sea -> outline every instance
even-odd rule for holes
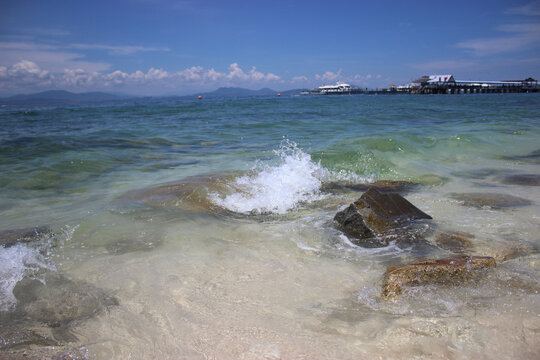
[[[95,359],[540,359],[540,94],[384,95],[344,96],[285,96],[222,98],[142,98],[99,103],[32,105],[3,105],[0,109],[0,349],[0,355]],[[337,227],[333,216],[361,197],[367,185],[382,182],[406,185],[401,195],[432,218],[414,223],[418,244],[403,245],[396,239],[381,247],[360,246]],[[480,271],[474,278],[448,283],[413,283],[396,298],[385,299],[380,295],[387,269],[422,259],[439,259],[460,255],[493,256],[497,267]],[[445,233],[464,240],[457,247],[442,241]]]

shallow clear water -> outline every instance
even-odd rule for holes
[[[47,288],[49,272],[62,277],[66,284],[86,283],[117,299],[113,306],[53,326],[42,316],[22,328],[42,326],[64,348],[88,358],[332,359],[385,358],[532,358],[540,356],[540,255],[540,191],[538,185],[507,181],[510,175],[540,176],[540,96],[533,94],[451,96],[362,96],[216,99],[197,101],[177,99],[149,99],[81,106],[0,108],[0,231],[46,225],[51,230],[30,242],[0,249],[0,317],[4,352],[20,349],[4,344],[19,327],[18,313],[35,305],[15,285],[24,278],[36,279]],[[333,183],[365,183],[377,180],[405,180],[424,184],[404,196],[434,219],[421,224],[430,247],[404,249],[391,242],[388,247],[369,249],[356,246],[331,224],[336,211],[360,197],[361,191],[327,191]],[[473,233],[471,254],[497,257],[497,267],[475,282],[456,287],[428,286],[411,288],[397,301],[384,301],[379,297],[385,268],[419,258],[449,256],[451,252],[435,247],[435,235],[443,230]],[[518,206],[470,206],[454,194],[495,193],[530,200]],[[508,257],[511,248],[528,249]],[[28,344],[21,348],[52,349]]]

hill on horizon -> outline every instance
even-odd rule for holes
[[[278,92],[268,88],[264,88],[257,90],[252,90],[244,88],[236,87],[221,87],[213,91],[196,94],[194,95],[199,95],[205,97],[224,97],[247,96],[267,96],[276,95]]]
[[[27,94],[19,94],[4,98],[0,98],[0,102],[5,103],[38,103],[61,102],[88,102],[101,101],[116,100],[125,98],[121,96],[103,92],[94,92],[74,93],[63,90],[51,90],[42,92]]]
[[[41,92],[26,94],[19,94],[7,97],[0,97],[0,104],[23,104],[74,103],[95,102],[121,100],[132,98],[140,98],[139,96],[133,95],[128,95],[114,94],[103,92],[91,92],[75,93],[64,90],[50,90]],[[238,87],[221,87],[213,91],[188,95],[178,96],[181,98],[191,98],[201,96],[204,98],[231,97],[271,96],[275,96],[279,94],[286,96],[290,96],[298,94],[305,89],[298,89],[284,90],[280,92],[267,88],[262,88],[258,90],[254,90]],[[144,98],[178,97],[176,96],[148,96]]]

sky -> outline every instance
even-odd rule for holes
[[[102,91],[113,93],[152,96],[193,94],[223,87],[270,88],[279,91],[298,88],[311,88],[340,81],[371,89],[388,87],[392,84],[406,84],[423,75],[452,74],[456,80],[508,80],[540,77],[540,1],[498,0],[409,1],[291,0],[107,0],[0,0],[0,96],[59,89],[75,92]]]

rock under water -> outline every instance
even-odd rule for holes
[[[67,325],[74,321],[87,319],[98,314],[107,307],[118,304],[117,299],[102,290],[84,282],[77,282],[51,272],[46,275],[44,282],[26,277],[17,284],[12,291],[17,300],[16,313],[24,318],[46,324],[51,327],[57,327]]]
[[[435,239],[437,246],[443,249],[455,252],[462,252],[467,249],[471,248],[473,245],[470,239],[474,239],[474,235],[468,233],[462,232],[444,232],[437,235]]]
[[[474,207],[479,208],[488,207],[493,209],[497,209],[530,205],[532,202],[526,199],[511,195],[496,193],[452,193],[449,197],[461,201],[464,206]]]
[[[192,211],[202,211],[206,212],[215,210],[218,206],[212,202],[208,195],[213,192],[226,193],[231,192],[230,181],[233,177],[233,174],[209,174],[204,175],[189,177],[179,182],[161,185],[154,187],[131,191],[119,197],[115,202],[117,204],[126,204],[143,205],[155,208],[164,208],[168,209],[175,208],[184,209]]]
[[[458,285],[463,283],[474,276],[480,270],[488,268],[492,268],[496,266],[495,259],[491,257],[469,256],[456,256],[454,257],[439,259],[432,259],[417,261],[401,266],[392,266],[388,268],[384,277],[384,283],[382,288],[381,297],[386,300],[397,298],[402,292],[404,286],[418,286],[432,284]]]
[[[518,174],[514,175],[511,175],[503,177],[501,181],[504,184],[513,185],[536,186],[540,186],[540,175],[534,174]]]
[[[18,243],[27,243],[38,239],[42,236],[51,232],[51,229],[47,226],[37,226],[35,227],[26,228],[18,229],[13,229],[0,231],[0,246],[9,247],[14,245]]]

